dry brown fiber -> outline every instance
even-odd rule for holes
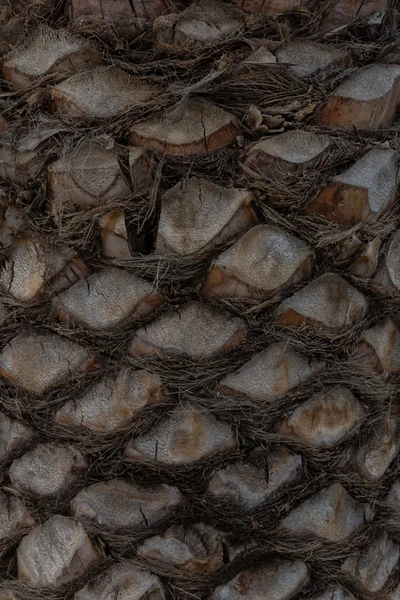
[[[399,0],[181,0],[0,0],[0,600],[112,600],[400,600],[400,317],[399,104],[400,97]]]

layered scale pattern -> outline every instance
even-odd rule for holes
[[[400,310],[399,108],[400,102],[399,3],[391,0],[64,0],[0,1],[0,600],[400,600]]]

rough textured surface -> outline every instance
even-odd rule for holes
[[[25,390],[34,394],[40,395],[71,377],[75,376],[88,370],[94,364],[94,359],[85,348],[65,337],[54,334],[30,331],[19,334],[6,345],[0,354],[0,375],[8,379]],[[42,369],[45,364],[47,369]]]
[[[209,275],[201,291],[202,297],[236,297],[265,298],[273,295],[308,277],[311,273],[313,262],[313,253],[306,243],[279,228],[268,225],[258,225],[246,233],[234,244],[213,261]]]
[[[350,128],[354,126],[372,130],[391,126],[394,121],[399,101],[400,81],[400,65],[379,63],[365,66],[357,70],[337,88],[322,110],[320,116],[322,124],[333,127]]]
[[[399,545],[391,540],[385,531],[363,552],[350,557],[343,563],[342,570],[347,573],[359,583],[362,587],[370,592],[377,592],[382,589],[396,566],[400,555],[400,550]]]
[[[229,424],[215,419],[213,415],[191,404],[184,404],[176,409],[164,420],[139,437],[132,439],[126,449],[126,454],[130,459],[154,461],[165,465],[184,465],[213,455],[231,450],[237,446],[237,441]]]
[[[263,138],[249,149],[243,160],[243,164],[247,172],[258,178],[274,178],[278,173],[293,172],[298,171],[313,164],[327,152],[330,146],[331,142],[329,137],[325,135],[320,135],[300,129],[288,131],[279,135]]]
[[[105,26],[107,32],[111,37],[124,35],[129,38],[133,38],[143,32],[146,28],[155,18],[166,10],[167,6],[164,0],[146,0],[145,3],[140,0],[71,0],[71,11],[74,22],[79,26],[100,26],[102,31]]]
[[[181,47],[199,46],[199,45],[216,43],[237,33],[244,23],[245,15],[233,6],[227,5],[217,0],[198,0],[179,13],[170,13],[165,16],[158,17],[154,22],[153,26],[156,42]]]
[[[92,329],[97,330],[115,329],[133,321],[140,316],[144,316],[148,314],[163,302],[162,296],[155,290],[151,284],[127,271],[113,267],[108,267],[78,282],[60,295],[55,301],[58,311],[59,320],[69,322],[83,324]]]
[[[390,243],[387,254],[386,259],[386,268],[391,282],[395,288],[400,290],[400,229],[393,237]]]
[[[71,518],[59,515],[54,515],[37,527],[21,541],[17,551],[18,561],[18,570],[19,578],[35,587],[54,587],[64,585],[84,573],[92,566],[101,562],[101,555],[99,551],[90,540],[82,525]]]
[[[129,346],[129,353],[134,356],[161,355],[183,355],[194,359],[207,358],[223,353],[240,345],[246,337],[246,326],[242,320],[232,317],[229,313],[200,302],[191,302],[166,313],[146,326],[137,330]]]
[[[182,525],[174,525],[162,534],[147,539],[138,547],[138,555],[150,560],[155,560],[191,573],[203,573],[215,571],[224,564],[223,534],[205,523],[198,523],[186,527]]]
[[[171,355],[183,355],[194,359],[207,358],[226,352],[240,345],[246,337],[246,327],[242,320],[231,316],[226,312],[201,302],[190,302],[167,313],[143,327],[137,330],[129,346],[129,352],[132,356]]]
[[[121,479],[115,479],[107,481],[102,481],[80,491],[72,502],[72,509],[75,517],[88,519],[108,529],[117,530],[122,530],[147,527],[170,516],[173,510],[183,504],[183,498],[178,489],[175,487],[164,484],[154,484],[147,487],[142,487]]]
[[[377,236],[364,246],[364,248],[360,255],[351,263],[347,269],[348,273],[357,277],[365,279],[368,279],[372,277],[376,270],[378,265],[379,253],[381,245],[381,239]]]
[[[102,254],[104,258],[127,259],[131,258],[131,253],[126,226],[124,210],[121,208],[117,208],[108,213],[99,220],[99,227],[101,231],[102,245]]]
[[[14,90],[3,77],[0,83],[0,273],[10,269],[0,293],[0,490],[6,495],[5,530],[10,526],[10,498],[21,500],[36,523],[0,540],[0,600],[210,600],[217,589],[223,600],[400,600],[400,557],[380,590],[370,592],[361,580],[340,569],[349,557],[364,558],[383,532],[400,547],[400,493],[395,485],[400,481],[400,376],[397,331],[400,327],[400,199],[394,191],[400,140],[399,82],[384,95],[365,100],[334,96],[340,85],[372,67],[378,75],[400,70],[398,0],[359,0],[214,0],[129,0],[0,0],[0,64],[18,60],[30,85]],[[56,514],[79,521],[103,557],[76,579],[70,567],[68,534],[48,534],[46,552],[33,541],[45,578],[57,570],[63,584],[18,580],[17,549],[24,535]],[[308,291],[325,273],[342,277],[333,294],[314,294],[307,317],[285,312],[290,327],[277,320],[278,305]],[[350,496],[331,493],[301,531],[284,529],[283,520],[337,481]],[[350,223],[305,211],[308,203],[331,184],[334,209],[353,216]],[[161,348],[135,345],[135,354],[129,353],[132,339],[175,314]],[[264,567],[300,560],[309,571],[309,581],[298,588],[290,570],[268,579]],[[59,464],[58,446],[73,446],[90,467],[71,471]],[[38,444],[52,447],[36,467],[30,459],[20,488],[13,469],[35,454]],[[177,313],[193,302],[213,313],[193,317],[193,328]],[[380,549],[365,568],[370,582],[380,580]],[[133,277],[151,287],[151,303],[129,286]],[[342,19],[336,32],[320,26],[336,10]],[[168,198],[172,208],[167,240],[160,241]],[[87,49],[96,49],[103,62],[97,65],[82,61]],[[29,247],[13,265],[14,251],[29,238]],[[48,27],[58,39],[43,45],[42,31]],[[329,128],[337,117],[346,120],[347,131]],[[361,315],[353,315],[355,289],[360,296]],[[270,145],[271,154],[252,151]],[[327,127],[320,121],[328,104]],[[86,49],[74,51],[72,38]],[[254,170],[243,163],[252,155]],[[189,405],[199,416],[187,415]],[[60,296],[72,304],[64,308]]]
[[[400,372],[400,331],[394,321],[388,317],[365,331],[358,346],[358,350],[361,354],[362,360],[366,360],[380,373],[387,375]]]
[[[131,108],[141,106],[162,92],[160,88],[143,79],[129,75],[123,70],[112,67],[98,67],[94,69],[76,73],[61,83],[53,87],[50,92],[54,106],[61,115],[73,119],[106,119],[115,117]]]
[[[282,423],[279,430],[281,434],[295,437],[305,443],[318,448],[331,447],[341,441],[365,415],[361,405],[348,388],[342,385],[338,385],[317,394],[301,405]]]
[[[398,154],[392,150],[378,149],[374,148],[368,152],[345,172],[333,178],[332,182],[322,189],[314,199],[307,205],[306,211],[318,214],[330,221],[334,221],[346,225],[352,225],[372,217],[378,215],[392,204],[395,197],[398,181]]]
[[[230,464],[226,468],[218,470],[209,482],[207,492],[216,497],[235,502],[248,510],[256,508],[274,494],[291,485],[300,481],[302,473],[302,456],[288,452],[285,447],[270,453],[261,466],[242,461]]]
[[[245,570],[241,572],[229,582],[216,588],[210,598],[210,600],[228,600],[261,599],[267,590],[271,599],[276,600],[287,600],[300,591],[308,582],[309,577],[306,565],[300,561],[277,561],[275,562],[263,563]]]
[[[247,396],[255,400],[270,402],[282,397],[298,385],[306,381],[323,369],[323,365],[300,354],[291,349],[287,344],[282,342],[273,344],[255,356],[236,371],[228,375],[220,381],[219,388],[223,393]]]
[[[7,461],[16,452],[33,439],[35,434],[32,429],[28,427],[22,422],[12,418],[3,412],[0,412],[0,461]]]
[[[108,203],[127,196],[129,192],[129,188],[123,176],[116,154],[113,150],[106,150],[93,143],[86,143],[63,156],[49,166],[48,170],[49,192],[56,208],[65,204],[75,204],[83,208]]]
[[[106,570],[74,595],[74,600],[109,600],[113,599],[128,600],[165,600],[163,588],[157,577],[147,571],[128,564],[116,564]]]
[[[235,0],[235,3],[242,8],[247,11],[256,13],[260,13],[271,16],[277,15],[302,8],[307,6],[309,0]]]
[[[305,324],[327,332],[338,332],[345,328],[351,327],[355,323],[365,317],[368,309],[368,303],[364,296],[356,289],[335,273],[326,273],[313,281],[289,299],[283,301],[277,309],[276,318],[278,324],[288,327],[299,327]]]
[[[0,287],[2,291],[9,294],[19,301],[24,302],[29,302],[33,300],[41,293],[46,282],[62,270],[72,256],[71,251],[61,247],[50,247],[44,239],[36,239],[28,235],[22,235],[13,243],[7,258],[0,271]]]
[[[45,156],[37,150],[23,150],[13,148],[5,143],[0,145],[0,175],[1,179],[8,179],[16,183],[23,184],[31,182],[37,178],[45,162]]]
[[[261,46],[249,55],[241,64],[246,67],[250,69],[256,67],[276,67],[277,61],[276,56],[269,50],[263,46]]]
[[[277,61],[289,65],[289,71],[298,77],[306,77],[314,74],[320,70],[335,66],[349,66],[351,63],[351,57],[347,52],[338,48],[324,44],[316,43],[306,39],[296,39],[278,49],[276,53]]]
[[[395,420],[388,418],[381,423],[375,424],[373,431],[365,443],[359,449],[356,454],[356,464],[362,475],[368,479],[373,481],[377,481],[382,478],[392,462],[398,454],[400,450],[400,433]]]
[[[146,407],[161,403],[167,400],[167,392],[158,375],[150,373],[144,370],[123,369],[115,375],[104,376],[80,395],[62,406],[55,415],[55,419],[59,424],[88,429],[98,432],[107,433],[115,432],[132,422],[137,414]]]
[[[222,187],[208,180],[192,177],[181,181],[167,192],[162,199],[162,206],[158,228],[156,244],[156,253],[186,255],[196,252],[209,250],[217,244],[222,243],[258,223],[258,219],[251,206],[254,197],[248,190]]]
[[[23,88],[39,78],[52,73],[64,75],[89,68],[94,65],[98,65],[103,62],[101,54],[91,47],[87,41],[82,38],[76,37],[61,29],[56,30],[43,26],[31,34],[27,40],[7,55],[1,69],[2,75],[12,88],[17,89]]]
[[[16,489],[22,492],[43,497],[50,497],[63,494],[74,484],[78,482],[80,478],[90,465],[77,449],[70,445],[63,445],[47,443],[37,445],[31,450],[12,462],[9,471],[10,481]]]
[[[3,494],[0,490],[0,542],[5,543],[11,541],[17,537],[22,531],[35,525],[35,521],[21,500],[15,496]]]
[[[238,126],[235,117],[215,105],[201,101],[189,100],[182,110],[174,113],[168,112],[158,117],[154,117],[131,126],[131,138],[134,145],[143,146],[164,154],[187,156],[199,154],[205,154],[231,145],[238,134]]]
[[[305,535],[311,535],[334,542],[346,539],[351,535],[364,523],[366,507],[357,503],[342,486],[339,482],[333,484],[307,499],[299,506],[291,511],[282,521],[282,527],[290,532]]]

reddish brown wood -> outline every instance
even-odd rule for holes
[[[205,102],[191,100],[179,115],[167,113],[157,118],[152,118],[133,125],[131,129],[131,136],[132,144],[149,148],[163,154],[180,155],[187,156],[197,154],[206,154],[223,148],[232,144],[239,131],[237,122],[234,116],[214,105]]]
[[[20,89],[30,85],[37,80],[47,75],[54,74],[68,75],[104,63],[101,53],[95,49],[84,39],[74,36],[63,30],[55,30],[43,26],[37,30],[27,39],[25,43],[18,46],[7,55],[1,69],[1,74],[12,89]]]
[[[393,124],[400,100],[400,65],[383,63],[365,66],[351,75],[332,95],[320,112],[319,119],[322,124],[331,127],[350,128],[355,127],[372,130],[389,127]]]

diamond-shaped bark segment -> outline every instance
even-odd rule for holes
[[[262,139],[250,148],[244,158],[243,164],[247,172],[254,177],[262,179],[273,178],[280,174],[297,172],[313,165],[324,156],[328,152],[331,145],[331,139],[325,135],[320,135],[300,129],[286,132],[276,136],[272,136]]]
[[[271,402],[284,396],[295,387],[311,378],[323,369],[323,363],[312,360],[294,351],[284,342],[272,344],[267,348],[256,355],[237,370],[223,378],[219,383],[218,387],[223,394],[245,396],[255,400]]]
[[[87,143],[64,155],[49,166],[48,171],[49,192],[55,206],[69,204],[74,204],[84,208],[105,204],[127,196],[129,192],[129,188],[123,176],[116,154],[113,150],[106,150],[95,144]]]
[[[392,462],[396,457],[400,450],[400,432],[395,420],[389,418],[374,427],[373,431],[368,439],[359,449],[356,454],[356,464],[362,475],[368,479],[376,482],[383,477]]]
[[[389,317],[384,320],[379,322],[375,325],[364,332],[357,347],[357,356],[359,356],[361,361],[367,361],[369,366],[371,366],[380,373],[387,375],[400,372],[400,331],[393,319]]]
[[[255,599],[269,597],[274,600],[288,600],[303,589],[307,584],[309,580],[308,570],[305,564],[301,561],[282,561],[284,560],[258,564],[242,571],[235,577],[226,583],[217,587],[211,595],[209,600],[238,600]]]
[[[335,333],[350,327],[366,316],[369,304],[363,295],[340,276],[334,273],[326,273],[313,281],[301,290],[281,303],[276,312],[276,324],[287,327],[300,327],[304,325],[309,325],[314,328],[329,333]]]
[[[340,586],[334,585],[336,586],[331,585],[333,586],[329,586],[322,592],[312,596],[311,600],[356,600],[354,596],[349,592]]]
[[[162,205],[156,243],[156,253],[187,255],[197,252],[206,251],[259,223],[258,219],[251,204],[253,200],[253,194],[245,189],[228,188],[220,186],[206,179],[192,177],[181,181],[168,191],[162,198]]]
[[[373,130],[389,127],[393,124],[399,103],[400,91],[400,65],[379,63],[365,66],[357,70],[335,90],[333,94],[321,111],[319,117],[322,124],[330,127],[351,128],[355,126],[362,129]]]
[[[269,454],[263,465],[256,465],[243,461],[239,461],[217,471],[210,481],[206,491],[214,496],[238,504],[248,510],[256,508],[276,493],[300,480],[302,473],[302,459],[300,455],[290,453],[285,447]]]
[[[130,424],[138,413],[146,407],[165,402],[167,398],[167,391],[158,375],[142,370],[124,369],[115,375],[105,376],[86,390],[76,398],[68,402],[57,411],[55,419],[59,424],[82,428],[103,433],[115,432]]]
[[[116,29],[118,34],[130,37],[134,37],[142,32],[148,24],[165,11],[167,7],[164,0],[147,0],[144,2],[141,0],[71,0],[71,15],[74,22],[79,26],[90,24],[92,28],[96,23],[100,26],[109,26]]]
[[[3,412],[0,412],[0,461],[7,461],[12,455],[23,447],[33,439],[35,434],[31,429],[21,422],[15,419],[11,418]]]
[[[201,523],[187,526],[181,525],[174,525],[162,534],[146,539],[138,549],[138,555],[146,559],[160,562],[188,572],[200,574],[214,571],[224,564],[223,534],[209,525]]]
[[[12,485],[19,491],[45,498],[60,495],[66,492],[73,484],[77,483],[89,466],[86,460],[78,450],[70,445],[63,445],[51,443],[38,444],[31,450],[12,462],[9,470],[9,474]]]
[[[380,263],[378,270],[373,279],[373,284],[377,287],[380,292],[388,294],[398,294],[400,287],[400,229],[393,236],[389,243]]]
[[[205,458],[234,449],[237,445],[237,441],[231,426],[227,423],[218,420],[210,413],[189,404],[183,404],[175,409],[170,415],[153,427],[147,432],[131,440],[126,449],[125,454],[130,459],[156,462],[165,465],[186,465]]]
[[[64,322],[81,324],[91,329],[98,330],[110,330],[127,325],[139,317],[147,315],[164,302],[160,293],[155,290],[151,284],[127,271],[113,267],[107,267],[104,269],[91,275],[86,279],[78,282],[58,296],[55,300],[59,319]]]
[[[37,395],[41,395],[69,378],[84,372],[92,368],[95,360],[84,347],[60,335],[30,331],[24,333],[20,333],[5,346],[0,354],[0,375],[8,379],[13,383],[27,391]]]
[[[37,527],[21,541],[17,551],[18,563],[18,575],[21,580],[34,587],[59,587],[82,575],[93,566],[101,562],[102,558],[99,550],[93,545],[83,527],[80,523],[70,518],[56,514]]]
[[[234,0],[237,5],[247,11],[255,13],[260,13],[271,16],[278,15],[284,13],[301,9],[306,7],[310,0]]]
[[[163,588],[157,577],[148,571],[129,564],[116,564],[104,571],[94,579],[89,582],[79,591],[73,596],[74,600],[109,600],[113,599],[146,600],[165,600],[165,596]]]
[[[183,504],[184,500],[179,490],[175,487],[164,484],[155,484],[144,487],[119,479],[115,479],[94,484],[78,493],[72,502],[72,509],[75,517],[87,519],[108,529],[114,530],[139,529],[148,527],[170,516],[174,509]]]
[[[27,235],[22,235],[13,244],[0,273],[0,286],[3,292],[7,293],[22,302],[29,302],[35,299],[43,289],[46,282],[60,272],[66,265],[72,257],[72,252],[66,248],[50,246],[44,239],[40,239]]]
[[[98,67],[91,70],[86,70],[73,75],[59,84],[50,89],[50,93],[54,107],[61,115],[68,118],[82,120],[107,119],[115,117],[132,108],[145,106],[145,104],[163,91],[160,87],[151,83],[145,79],[133,76],[120,69],[113,67]]]
[[[306,243],[281,229],[270,225],[259,225],[246,233],[234,244],[213,261],[209,275],[200,292],[203,297],[231,297],[260,299],[274,295],[309,277],[311,273],[313,264],[313,253]]]
[[[92,67],[103,62],[101,54],[93,48],[85,39],[74,36],[61,29],[56,30],[43,26],[31,34],[25,42],[19,45],[7,55],[1,69],[2,76],[9,84],[11,88],[16,89],[24,88],[37,80],[50,74],[66,75]]]
[[[366,506],[357,503],[343,487],[340,483],[334,483],[308,499],[291,511],[282,522],[282,527],[286,530],[296,534],[311,535],[333,542],[337,542],[346,539],[364,523]]]
[[[277,63],[282,63],[288,66],[289,72],[298,77],[308,77],[324,69],[341,66],[346,67],[350,66],[352,61],[351,57],[346,51],[327,44],[321,44],[305,39],[294,39],[276,50]]]
[[[137,330],[129,346],[129,353],[133,356],[174,355],[181,355],[195,359],[208,358],[222,354],[240,345],[246,337],[247,331],[245,324],[241,319],[233,317],[226,312],[201,302],[194,301],[167,312],[159,318]]]
[[[349,557],[342,566],[342,570],[349,575],[360,586],[368,592],[379,592],[385,585],[398,562],[400,555],[400,549],[399,545],[390,539],[385,531],[378,538],[374,540],[370,546],[360,553]]]
[[[37,523],[35,521],[23,503],[20,499],[12,495],[6,495],[0,491],[0,542],[4,543],[12,540],[24,530],[33,526]]]
[[[398,168],[397,164],[398,154],[391,150],[374,148],[368,152],[345,172],[334,177],[331,183],[324,187],[312,201],[306,207],[307,212],[319,215],[329,221],[333,221],[345,225],[353,225],[378,215],[394,202],[398,181]]]
[[[341,441],[356,425],[364,417],[364,411],[361,405],[348,388],[342,385],[338,385],[315,395],[301,405],[288,417],[284,421],[279,430],[281,434],[296,437],[302,442],[318,448],[332,447]]]
[[[182,109],[167,112],[158,117],[153,117],[131,126],[131,137],[133,145],[145,147],[167,155],[175,155],[188,156],[200,154],[206,154],[223,148],[232,145],[239,132],[238,123],[233,115],[213,104],[196,100],[189,100]]]
[[[129,243],[125,220],[125,214],[123,208],[117,208],[108,213],[100,219],[99,226],[101,231],[102,245],[102,254],[104,258],[127,259],[131,258],[130,246]]]
[[[34,150],[26,150],[14,149],[9,145],[5,143],[0,146],[0,179],[10,180],[17,183],[24,184],[34,180],[38,177],[45,162],[45,154],[40,152],[38,149]]]
[[[350,23],[355,19],[364,19],[376,13],[381,15],[390,8],[390,0],[363,0],[355,2],[354,0],[337,0],[327,7],[324,12],[324,17],[321,24],[322,31],[329,31],[343,27]]]
[[[217,0],[200,0],[193,3],[180,13],[171,13],[165,16],[158,17],[154,22],[153,28],[156,41],[163,44],[186,48],[192,46],[196,47],[206,44],[213,44],[232,36],[240,30],[245,20],[245,14],[232,5],[227,5]]]

